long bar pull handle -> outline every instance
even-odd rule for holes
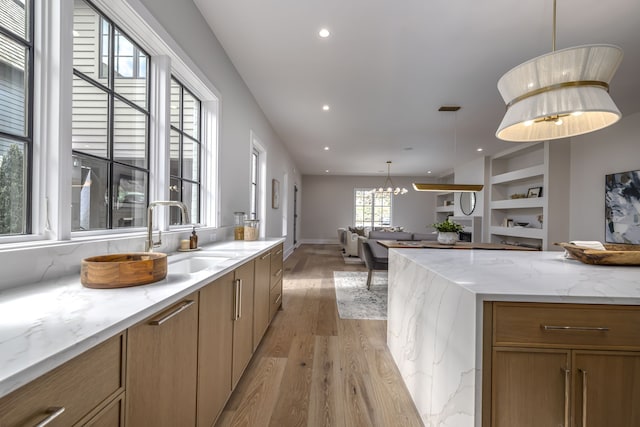
[[[263,260],[270,256],[270,252],[268,252],[259,259]]]
[[[279,269],[275,274],[276,277],[281,275],[282,271],[282,269]]]
[[[579,369],[582,374],[582,427],[587,427],[587,370]]]
[[[278,305],[280,302],[282,298],[282,294],[280,293],[277,297],[274,303],[274,305]]]
[[[239,288],[238,295],[239,293],[238,302],[238,319],[241,318],[242,314],[242,296],[243,280],[241,279],[239,279]]]
[[[51,422],[65,411],[65,407],[52,407],[47,410],[49,414],[48,416],[37,424],[36,423],[35,427],[43,427],[50,423]]]
[[[168,314],[162,318],[157,320],[153,320],[149,322],[150,325],[157,326],[161,325],[170,319],[182,312],[195,303],[195,301],[193,300],[187,300],[179,307],[175,310]]]
[[[611,329],[607,327],[592,327],[584,326],[586,327],[574,326],[567,326],[545,325],[541,325],[542,329],[546,331],[564,331],[562,330],[570,331],[593,332],[593,331],[598,332],[605,332]]]
[[[279,249],[276,253],[276,255],[278,255],[282,254],[283,250],[284,249]]]
[[[564,427],[569,427],[569,422],[570,412],[569,414],[570,406],[570,376],[571,370],[565,368],[561,369],[564,373],[564,381],[565,385],[564,396],[565,394],[564,401]]]
[[[234,291],[233,298],[234,311],[233,316],[233,321],[238,320],[239,316],[238,311],[239,293],[240,279],[236,279],[233,283],[234,288],[233,291]]]

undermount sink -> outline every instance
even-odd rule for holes
[[[214,267],[224,261],[229,259],[228,257],[208,256],[198,256],[196,257],[191,257],[175,261],[169,264],[169,270],[171,273],[184,274],[193,274],[201,271],[205,269]]]
[[[163,253],[135,252],[131,253],[110,254],[91,257],[83,259],[81,263],[81,282],[85,287],[102,289],[111,288],[118,288],[148,284],[164,279],[167,274],[167,255]]]

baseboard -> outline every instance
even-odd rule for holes
[[[300,243],[305,244],[332,244],[339,245],[339,240],[337,239],[301,239]]]

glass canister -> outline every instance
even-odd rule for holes
[[[251,240],[258,240],[259,231],[259,220],[251,219],[253,220],[244,220],[244,241]]]
[[[244,240],[244,223],[246,216],[244,212],[234,212],[234,240]]]

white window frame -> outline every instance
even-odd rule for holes
[[[389,224],[385,224],[379,223],[379,224],[374,221],[376,208],[375,199],[376,195],[381,193],[372,193],[372,203],[371,207],[372,211],[372,219],[370,223],[364,225],[364,220],[362,225],[359,225],[359,218],[357,218],[357,197],[359,192],[365,193],[373,191],[367,188],[354,188],[353,205],[353,209],[354,226],[360,226],[367,227],[372,229],[378,227],[391,226],[393,223],[393,192],[383,192],[384,194],[388,194],[390,198],[390,203],[389,210],[390,214],[389,219]]]
[[[4,249],[7,243],[44,245],[64,240],[102,239],[117,235],[135,236],[144,233],[140,228],[72,232],[70,219],[72,154],[71,139],[71,112],[73,61],[73,33],[68,29],[73,27],[73,1],[35,1],[34,33],[35,55],[33,67],[34,79],[32,208],[32,234],[16,236],[0,236],[0,249]],[[150,147],[149,200],[169,200],[168,169],[170,94],[169,87],[171,75],[175,75],[202,103],[201,226],[214,227],[219,226],[218,125],[221,95],[217,89],[139,0],[92,0],[91,2],[125,32],[151,56],[149,67],[152,81],[150,112],[151,116],[150,137],[153,142]],[[168,214],[162,226],[162,218],[153,222],[167,229]]]
[[[266,219],[266,183],[267,179],[266,177],[267,153],[260,140],[255,133],[251,129],[250,134],[250,161],[251,163],[254,150],[258,152],[258,179],[257,198],[258,202],[257,209],[257,219],[261,221],[261,225],[259,228],[259,237],[265,237]],[[252,166],[250,164],[250,171]]]

